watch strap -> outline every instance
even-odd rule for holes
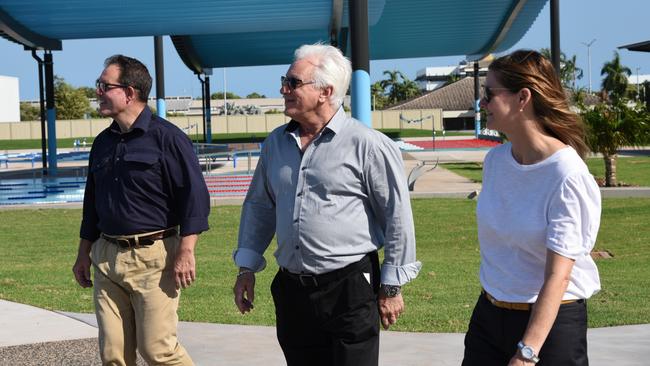
[[[535,350],[531,347],[524,344],[523,341],[519,341],[517,345],[520,355],[525,359],[536,364],[540,361],[540,359],[537,355]],[[533,354],[531,356],[527,356],[524,352]]]
[[[382,284],[380,289],[384,294],[387,297],[395,297],[401,293],[401,286],[393,285],[388,285]]]

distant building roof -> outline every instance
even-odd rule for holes
[[[434,109],[438,108],[448,111],[470,110],[474,108],[474,77],[466,77],[454,83],[442,87],[387,109],[390,110],[421,109]],[[485,77],[479,77],[480,86],[485,83]],[[482,97],[482,90],[480,94]]]

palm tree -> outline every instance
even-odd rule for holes
[[[565,53],[561,51],[560,56],[560,77],[562,84],[565,88],[575,89],[575,85],[576,79],[581,79],[583,76],[583,70],[577,66],[576,55],[574,55],[568,60]],[[543,56],[550,60],[552,59],[551,52],[549,48],[543,48],[539,51]]]
[[[388,100],[386,100],[386,104],[395,104],[404,100],[420,95],[421,91],[416,82],[406,77],[399,71],[395,70],[391,71],[385,70],[383,75],[388,75],[389,78],[379,81],[377,86],[373,85],[370,92],[377,93],[380,89],[384,95],[388,96]]]
[[[387,103],[387,98],[385,94],[385,90],[381,84],[381,80],[371,84],[371,91],[373,110],[382,110]]]
[[[601,71],[601,76],[605,75],[605,76],[602,82],[602,87],[608,94],[614,102],[619,100],[624,97],[627,87],[628,81],[627,77],[631,75],[631,71],[628,67],[621,65],[619,53],[614,50],[614,58],[610,61],[605,63]]]
[[[401,83],[400,79],[404,80],[405,78],[403,74],[399,71],[395,70],[392,71],[386,70],[382,73],[385,75],[388,75],[388,78],[380,81],[380,86],[385,90],[389,89],[388,96],[390,100],[391,104],[395,104],[399,99],[399,86]]]
[[[565,58],[563,66],[561,72],[561,79],[563,80],[563,84],[568,87],[567,81],[571,79],[571,89],[576,90],[576,79],[581,79],[583,76],[583,70],[577,66],[576,55],[573,55],[571,59],[567,59]]]
[[[650,142],[650,116],[645,108],[635,109],[629,108],[625,103],[618,103],[610,104],[600,103],[591,110],[587,110],[581,114],[587,127],[587,142],[593,152],[602,153],[605,165],[605,185],[609,187],[617,186],[616,167],[617,153],[619,149],[625,146],[639,146]]]

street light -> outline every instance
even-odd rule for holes
[[[641,99],[641,95],[639,89],[639,71],[642,68],[638,67],[636,69],[636,100],[637,100]]]
[[[587,43],[583,42],[580,42],[587,47],[588,53],[588,68],[589,86],[589,92],[590,94],[592,90],[591,75],[591,63],[590,48],[592,45],[596,40],[597,39],[592,39],[591,41]]]

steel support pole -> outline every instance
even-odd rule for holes
[[[206,119],[205,128],[205,137],[206,135],[205,143],[212,143],[211,117],[211,108],[210,79],[210,75],[205,75],[205,80],[204,84],[205,88],[204,92],[205,104],[205,121]]]
[[[348,1],[349,9],[350,27],[352,74],[351,97],[351,104],[352,116],[365,124],[369,127],[372,127],[369,66],[368,25],[368,5],[367,0]]]
[[[46,123],[45,102],[44,89],[43,66],[43,60],[36,54],[36,50],[34,48],[32,51],[32,57],[37,61],[38,65],[39,87],[39,101],[40,109],[41,131],[41,151],[42,169],[42,173],[44,176],[48,174],[47,165],[47,146]]]
[[[54,79],[52,53],[48,50],[46,50],[44,55],[45,77],[46,104],[47,114],[48,155],[47,156],[49,168],[48,172],[50,176],[57,176],[57,153],[56,130],[56,114],[54,90]]]
[[[480,134],[481,125],[480,104],[480,80],[479,71],[480,69],[478,60],[474,62],[474,95],[475,103],[474,107],[475,115],[475,137],[478,138]]]
[[[560,59],[561,52],[560,41],[560,27],[559,0],[550,0],[550,17],[551,39],[551,51],[552,63],[559,77],[561,68]]]
[[[162,118],[166,118],[166,105],[165,101],[164,80],[164,68],[163,45],[163,40],[162,36],[154,36],[154,43],[155,65],[156,89],[156,101],[157,115]]]

